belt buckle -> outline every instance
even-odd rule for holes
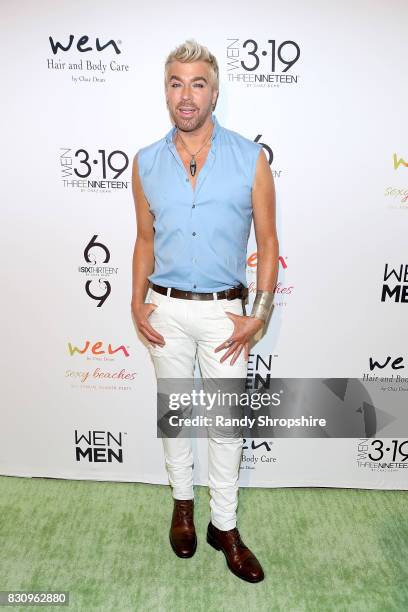
[[[230,288],[229,287],[226,291],[226,299],[229,300],[235,299],[235,295],[233,293],[236,288],[234,287]]]
[[[231,299],[242,298],[240,299],[246,298],[248,294],[248,289],[242,284],[237,285],[239,286],[229,288],[226,292],[227,300],[233,300]],[[240,292],[238,291],[241,290]]]

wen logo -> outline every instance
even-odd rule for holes
[[[408,169],[408,163],[402,158],[398,159],[397,156],[398,155],[394,153],[393,155],[393,159],[394,169],[397,170],[401,165],[407,167]]]
[[[96,342],[91,345],[90,341],[87,340],[82,348],[75,346],[73,346],[71,342],[68,342],[68,351],[71,356],[77,353],[82,355],[86,353],[90,353],[94,355],[113,355],[119,352],[123,352],[124,356],[129,357],[129,353],[125,346],[122,345],[116,348],[111,347],[113,346],[109,343],[105,351],[103,347],[104,343],[100,341]]]
[[[243,450],[246,450],[250,448],[253,450],[256,450],[261,447],[264,447],[266,451],[270,452],[272,450],[271,447],[272,442],[268,443],[267,441],[263,441],[258,443],[255,442],[255,440],[252,440],[250,444],[246,444],[247,441],[244,437],[243,442]]]
[[[248,256],[247,261],[247,266],[251,268],[253,268],[257,267],[257,251],[254,252]],[[288,266],[283,256],[279,255],[278,259],[280,264],[285,270]]]
[[[375,361],[370,355],[369,360],[369,365],[370,371],[374,370],[377,367],[381,369],[384,369],[389,363],[392,358],[391,356],[387,356],[386,361],[383,363],[378,362],[380,361]],[[403,365],[403,357],[399,356],[392,361],[391,366],[392,369],[402,369],[406,366]]]
[[[74,40],[74,35],[70,34],[69,41],[65,47],[61,42],[57,41],[54,42],[54,39],[49,35],[49,40],[53,54],[56,55],[58,52],[60,50],[65,52],[70,50]],[[98,52],[104,50],[111,45],[117,54],[120,54],[121,52],[114,40],[109,40],[106,44],[101,44],[99,39],[97,36],[95,42],[96,49]],[[76,44],[76,49],[80,52],[88,52],[94,50],[92,46],[85,46],[89,40],[88,36],[85,35],[80,37]]]

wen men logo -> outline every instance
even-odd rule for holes
[[[89,462],[98,463],[110,463],[114,462],[119,463],[123,463],[123,441],[122,437],[125,432],[120,432],[115,436],[110,431],[98,430],[90,430],[84,433],[75,430],[75,458],[77,462],[84,460]]]
[[[384,278],[384,282],[382,286],[381,302],[394,299],[393,300],[398,303],[408,303],[408,264],[400,264],[399,270],[395,269],[388,270],[388,264],[385,264]],[[390,278],[393,282],[388,281]],[[394,276],[395,280],[391,278]]]
[[[259,354],[255,354],[255,364],[252,359],[254,354],[250,353],[248,361],[246,382],[245,383],[245,388],[254,390],[263,389],[270,389],[271,381],[272,360],[277,355],[268,354],[264,355]]]
[[[394,153],[393,155],[393,159],[394,169],[397,170],[401,165],[406,167],[407,169],[408,167],[408,163],[402,158],[398,159],[397,156],[398,155]]]
[[[60,50],[65,52],[70,50],[74,41],[74,35],[70,34],[69,41],[65,47],[61,42],[55,40],[49,35],[49,40],[53,54],[56,55],[58,52]],[[98,37],[96,37],[95,42],[96,52],[104,51],[107,47],[112,46],[116,53],[116,54],[120,54],[121,52],[117,45],[115,41],[111,39],[106,43],[102,45]],[[76,49],[80,52],[87,52],[95,50],[92,46],[86,46],[89,40],[88,36],[85,35],[80,37],[76,43]]]

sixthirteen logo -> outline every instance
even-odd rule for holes
[[[87,265],[82,265],[78,267],[79,273],[84,275],[88,278],[85,283],[85,291],[89,298],[95,301],[97,307],[101,307],[110,295],[112,288],[109,278],[117,276],[118,272],[118,267],[104,265],[110,261],[110,252],[107,246],[101,242],[97,241],[98,235],[94,235],[84,249],[83,255]]]

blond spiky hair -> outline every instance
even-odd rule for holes
[[[183,43],[176,47],[168,56],[165,63],[165,87],[167,87],[168,72],[168,68],[171,62],[176,61],[185,62],[204,61],[208,62],[210,74],[212,81],[212,85],[214,89],[219,90],[219,70],[216,58],[208,49],[208,48],[200,44],[195,39],[188,39]]]

